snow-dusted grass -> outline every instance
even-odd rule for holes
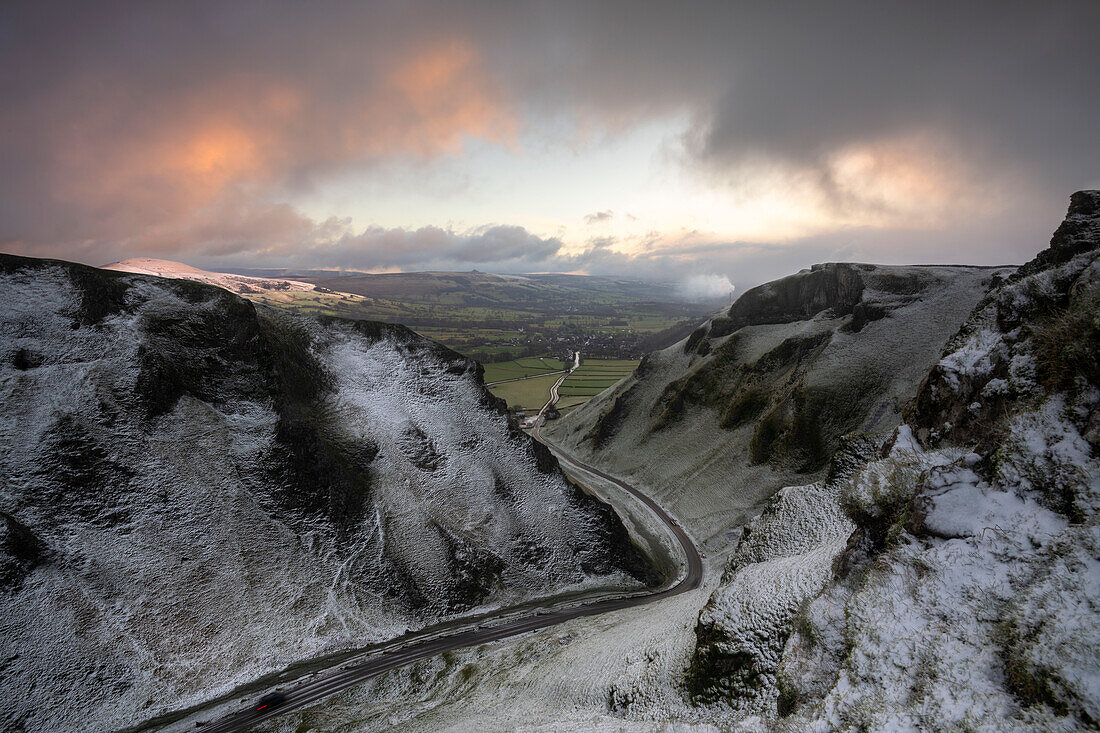
[[[786,723],[792,729],[831,730],[852,728],[1001,730],[1022,726],[1069,730],[1100,712],[1100,561],[1096,556],[1097,528],[1070,524],[1065,516],[1044,507],[1026,486],[985,483],[971,468],[979,457],[969,454],[931,471],[922,483],[911,515],[889,551],[859,563],[809,606],[788,643],[781,668],[783,692],[797,715]],[[921,455],[922,461],[935,463],[952,457],[941,452]],[[1097,462],[1088,459],[1081,467],[1096,472]]]
[[[1081,344],[1068,345],[1065,331],[1087,334],[1097,287],[1094,252],[1005,284],[952,342],[920,398],[918,420],[951,418],[924,433],[937,450],[921,451],[903,426],[902,441],[911,447],[904,463],[895,456],[868,465],[843,498],[861,526],[837,566],[837,576],[795,622],[780,668],[780,708],[791,716],[776,722],[791,730],[1075,730],[1100,724],[1100,463],[1096,454],[1096,418],[1100,403],[1092,357]],[[886,537],[874,537],[878,514],[891,520]],[[921,477],[912,481],[911,462],[921,465]]]

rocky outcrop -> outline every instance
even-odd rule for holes
[[[1066,217],[1053,234],[1049,247],[1037,255],[1035,259],[1021,267],[1014,277],[1018,279],[1066,262],[1080,254],[1094,250],[1100,237],[1100,191],[1094,190],[1077,191],[1072,195]]]
[[[0,717],[46,730],[92,726],[108,730],[202,698],[209,683],[238,684],[322,651],[367,643],[474,608],[518,602],[578,585],[619,590],[657,581],[612,509],[566,481],[553,456],[510,423],[500,402],[485,389],[477,364],[396,324],[291,318],[207,284],[98,270],[69,263],[0,256],[0,469],[4,510],[0,515],[0,657],[9,694],[0,705]]]
[[[0,512],[0,592],[15,590],[26,576],[45,559],[46,548],[30,529],[5,512]]]
[[[899,423],[901,408],[940,356],[944,345],[992,284],[1011,273],[1011,269],[939,266],[896,267],[831,263],[744,293],[731,310],[697,328],[680,343],[650,355],[628,379],[543,430],[572,452],[645,488],[688,520],[702,536],[721,535],[749,520],[778,488],[820,480],[844,435],[854,431],[888,432]],[[731,312],[742,319],[740,328],[728,333]]]
[[[830,310],[837,316],[848,315],[860,300],[864,289],[864,283],[860,270],[872,267],[843,263],[827,263],[813,266],[811,270],[758,286],[747,291],[732,305],[725,319],[715,322],[714,336],[723,336],[747,325],[776,324],[808,319],[825,310]]]
[[[682,378],[668,384],[663,393],[661,411],[652,424],[654,431],[672,428],[692,406],[703,406],[720,412],[719,426],[730,431],[752,424],[751,459],[757,463],[782,462],[804,473],[822,468],[838,445],[840,436],[865,424],[869,414],[881,405],[882,383],[865,370],[855,369],[848,374],[837,374],[827,383],[812,378],[816,363],[830,348],[836,334],[860,334],[869,324],[887,319],[921,299],[932,300],[942,288],[944,277],[932,268],[889,268],[832,263],[747,291],[732,307],[729,315],[698,328],[683,344],[684,354],[704,358]],[[762,353],[752,347],[753,335],[763,327],[801,323],[807,325]],[[622,422],[624,394],[597,424],[593,445],[602,446]],[[754,334],[740,332],[750,326]]]
[[[737,549],[728,564],[720,584],[700,614],[695,630],[697,642],[685,682],[694,704],[722,703],[744,713],[759,713],[775,706],[779,697],[777,678],[779,662],[793,622],[806,601],[822,589],[830,577],[833,559],[842,551],[854,526],[840,508],[838,498],[843,482],[850,479],[851,464],[864,464],[877,446],[867,439],[852,439],[837,455],[826,480],[811,485],[786,487],[771,498],[763,512],[742,529]]]
[[[1049,247],[1011,276],[1002,286],[985,298],[951,342],[943,358],[932,369],[906,412],[906,420],[917,428],[917,436],[925,445],[936,446],[946,441],[957,443],[977,442],[990,433],[990,426],[1043,388],[1078,390],[1077,382],[1100,384],[1100,270],[1095,263],[1095,253],[1100,247],[1100,191],[1083,191],[1074,193],[1065,222],[1056,230]],[[1100,423],[1100,416],[1089,414],[1089,425]],[[1086,433],[1096,439],[1096,428],[1086,428]]]
[[[909,459],[884,462],[879,483],[855,482],[841,500],[858,527],[836,564],[834,581],[805,610],[786,648],[780,674],[781,712],[792,715],[791,728],[805,727],[807,719],[824,717],[831,728],[858,717],[869,727],[890,728],[914,720],[936,720],[942,726],[965,725],[976,709],[955,707],[950,700],[975,700],[987,725],[997,728],[1062,729],[1095,728],[1100,717],[1100,695],[1091,683],[1100,673],[1096,644],[1100,634],[1095,578],[1100,571],[1100,446],[1095,429],[1100,409],[1100,226],[1099,191],[1074,193],[1066,220],[1043,252],[1000,284],[976,308],[930,372],[904,414],[921,444],[911,443]]]

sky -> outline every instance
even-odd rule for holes
[[[207,268],[266,267],[583,273],[681,282],[708,295],[793,272],[822,261],[995,264],[1025,262],[1047,243],[1074,190],[1100,186],[1099,2],[1083,2],[529,2],[54,2],[39,0],[0,5],[0,251],[102,264],[137,255],[172,259]]]

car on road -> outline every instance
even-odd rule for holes
[[[256,703],[255,710],[260,711],[277,707],[287,701],[287,695],[282,692],[272,692],[260,698]]]

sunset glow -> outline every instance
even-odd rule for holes
[[[775,39],[774,47],[758,44],[750,25],[718,43],[703,39],[712,22],[740,29],[736,11],[622,17],[564,7],[548,14],[432,8],[371,9],[298,15],[289,10],[229,12],[212,5],[185,19],[127,24],[127,10],[114,9],[91,21],[100,33],[63,25],[54,38],[71,50],[45,65],[35,88],[9,73],[4,119],[11,176],[5,182],[0,248],[97,262],[153,252],[211,266],[264,262],[378,270],[467,266],[415,232],[442,230],[461,240],[491,226],[509,226],[553,247],[482,264],[486,269],[631,273],[643,277],[687,277],[705,270],[751,281],[796,263],[860,256],[901,262],[961,257],[955,241],[974,243],[966,259],[996,262],[1018,259],[1029,232],[1009,220],[1058,207],[1066,190],[1094,183],[1093,152],[1030,154],[1039,141],[1070,145],[1089,100],[1066,92],[1063,112],[1036,123],[1005,120],[992,96],[973,98],[971,88],[932,69],[885,72],[873,64],[839,84],[822,69],[855,64],[844,40],[829,43],[763,16],[754,20]],[[942,52],[958,69],[991,69],[1006,52],[1042,58],[1065,46],[1050,35],[1021,48],[1017,36],[991,34],[980,44],[947,45]],[[374,230],[401,231],[408,250],[395,254],[372,250]],[[900,48],[924,41],[900,19],[883,29]],[[190,35],[221,23],[234,30],[190,46]],[[1045,95],[1074,88],[1060,68]],[[989,89],[1016,83],[1008,72],[985,80]],[[8,23],[15,33],[41,20],[31,15]],[[972,102],[942,111],[953,95],[971,95]],[[656,65],[653,46],[663,33],[669,45]],[[821,18],[845,34],[844,18]],[[796,45],[803,56],[780,55]]]

